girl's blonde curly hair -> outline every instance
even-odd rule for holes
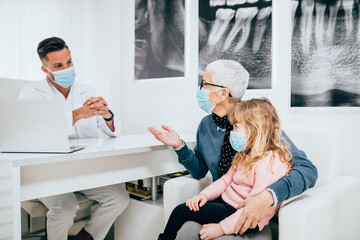
[[[261,98],[259,99],[253,99],[237,103],[233,110],[229,113],[228,118],[231,124],[234,125],[237,123],[244,125],[247,130],[247,142],[244,151],[236,153],[233,159],[232,166],[236,169],[239,163],[244,163],[246,172],[249,173],[256,162],[260,159],[269,151],[277,152],[281,158],[288,166],[287,175],[291,168],[292,164],[291,160],[292,156],[289,150],[289,145],[281,135],[280,121],[276,110],[268,98]]]

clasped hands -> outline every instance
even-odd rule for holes
[[[101,97],[89,97],[83,104],[83,106],[77,109],[72,111],[73,119],[73,125],[78,121],[81,119],[87,119],[98,115],[103,117],[104,118],[110,118],[113,116],[112,115],[109,111],[108,105],[106,101]],[[114,122],[111,121],[107,122],[108,126],[112,125],[112,127]],[[113,126],[111,131],[114,131]]]
[[[81,108],[77,109],[80,118],[85,118],[85,119],[93,117],[98,115],[103,117],[104,118],[111,118],[111,113],[109,112],[109,108],[107,103],[104,98],[100,96],[101,97],[91,97],[86,100]]]

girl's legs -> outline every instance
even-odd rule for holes
[[[177,232],[185,222],[190,221],[194,221],[200,224],[214,223],[218,223],[235,212],[237,210],[220,199],[219,201],[216,200],[212,202],[207,202],[204,206],[199,208],[199,211],[195,212],[190,210],[185,204],[178,205],[171,214],[163,234],[159,235],[161,240],[171,240],[176,238]]]

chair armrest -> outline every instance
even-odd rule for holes
[[[314,239],[318,240],[325,239],[360,239],[360,230],[359,226],[360,220],[360,206],[359,202],[360,196],[360,182],[359,178],[347,176],[342,176],[324,185],[306,192],[301,196],[281,207],[279,213],[279,240],[297,240]]]
[[[211,174],[207,174],[205,178],[199,180],[195,179],[189,175],[176,178],[166,181],[163,187],[164,214],[165,223],[166,223],[173,209],[178,205],[185,202],[185,201],[198,193],[212,182]]]

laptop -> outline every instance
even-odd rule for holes
[[[63,154],[76,152],[84,148],[84,146],[70,146],[67,133],[65,117],[63,104],[59,101],[55,100],[0,100],[0,110],[1,114],[0,121],[0,152],[5,153],[46,153]]]

